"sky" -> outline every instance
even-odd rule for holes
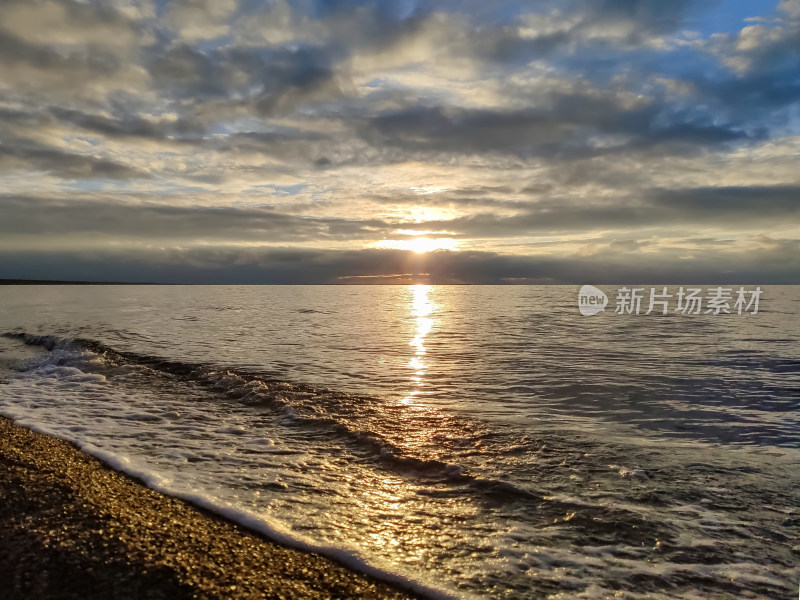
[[[0,0],[0,277],[174,283],[615,283],[713,284],[800,283],[800,0],[435,0],[269,0]]]

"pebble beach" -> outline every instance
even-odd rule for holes
[[[356,573],[326,558],[277,545],[203,510],[148,489],[130,477],[113,470],[64,441],[14,425],[10,420],[0,417],[0,574],[6,599],[125,598],[355,598],[396,599],[412,597],[381,582]]]

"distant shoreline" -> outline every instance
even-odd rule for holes
[[[163,284],[151,283],[123,282],[87,281],[55,280],[13,279],[0,279],[0,285],[161,285]]]
[[[210,286],[337,286],[358,287],[428,285],[435,286],[472,286],[476,287],[487,286],[517,287],[526,286],[568,286],[575,287],[582,284],[576,283],[550,282],[526,283],[487,283],[466,283],[460,282],[434,283],[423,281],[353,283],[335,282],[313,283],[288,283],[282,282],[266,283],[196,283],[174,282],[135,282],[101,281],[58,280],[4,279],[0,278],[0,286],[7,285],[44,285],[131,286],[191,286],[195,287]],[[662,283],[657,285],[711,286],[766,285],[777,287],[798,286],[800,283],[734,283],[716,284],[690,282]],[[629,283],[609,283],[595,282],[594,285],[610,287],[619,286],[640,286],[649,287],[655,284]]]

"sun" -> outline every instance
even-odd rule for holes
[[[418,237],[418,238],[398,240],[396,239],[379,241],[376,246],[380,248],[407,250],[420,254],[440,250],[448,250],[453,251],[457,250],[457,242],[449,238],[438,238]]]
[[[456,245],[454,240],[445,238],[426,238],[422,237],[417,239],[408,240],[408,249],[416,253],[423,253],[438,250],[455,250]]]

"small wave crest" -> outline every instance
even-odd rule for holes
[[[379,432],[361,427],[358,415],[341,415],[327,409],[344,405],[375,403],[376,399],[354,396],[300,383],[292,383],[251,372],[205,364],[196,364],[116,349],[95,340],[13,332],[2,335],[31,345],[43,347],[51,353],[27,367],[41,369],[46,365],[56,363],[67,369],[71,361],[79,361],[83,371],[76,369],[75,377],[105,377],[86,371],[96,369],[102,365],[113,367],[132,365],[156,375],[165,374],[203,387],[247,406],[268,406],[281,414],[294,425],[336,436],[341,442],[379,466],[410,477],[420,478],[429,484],[457,485],[463,494],[464,486],[475,494],[496,502],[503,499],[514,502],[539,502],[543,495],[501,479],[482,477],[471,472],[467,466],[433,456],[415,455]],[[457,437],[454,442],[459,446],[464,445],[467,438]],[[440,444],[447,436],[439,435],[434,437]]]
[[[100,460],[113,469],[135,478],[151,489],[183,500],[195,506],[208,510],[280,544],[303,551],[319,554],[350,568],[421,596],[435,600],[451,600],[459,597],[448,591],[425,584],[399,573],[390,566],[366,560],[354,549],[342,546],[321,544],[296,533],[258,513],[231,505],[210,495],[184,489],[158,473],[142,467],[134,460],[126,456],[104,450],[90,443],[81,443],[71,439],[41,423],[27,420],[17,415],[10,415],[17,425],[23,426],[37,432],[58,437],[76,445],[79,449]]]

